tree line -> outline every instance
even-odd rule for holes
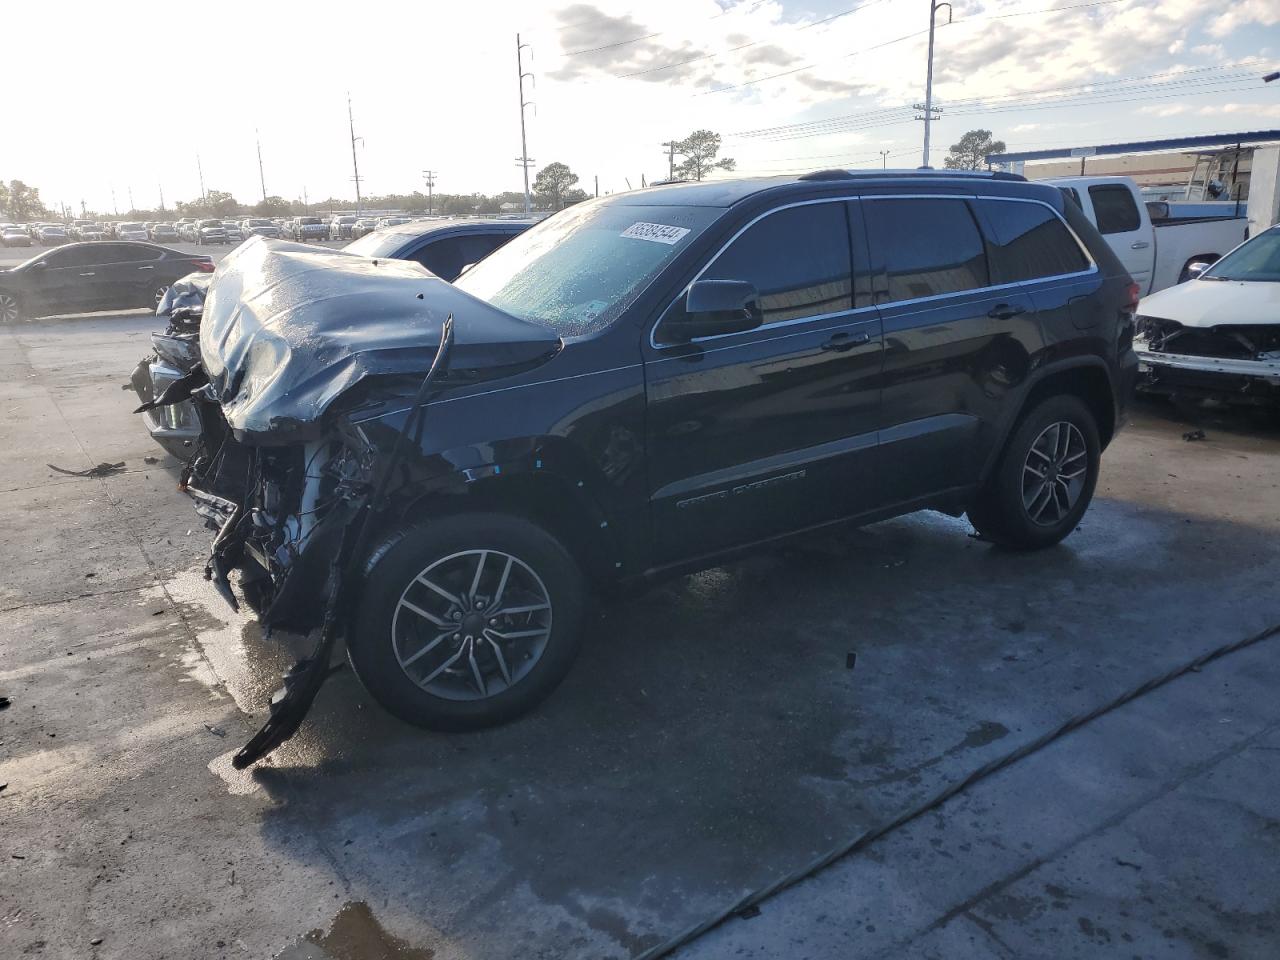
[[[203,197],[175,203],[172,210],[134,208],[121,215],[82,209],[79,215],[87,219],[126,217],[141,220],[164,220],[172,216],[196,218],[227,218],[238,216],[286,217],[306,215],[319,210],[350,210],[354,205],[350,199],[331,197],[308,203],[272,195],[257,203],[241,203],[229,192],[209,189]],[[398,210],[413,214],[484,215],[523,211],[523,193],[509,190],[489,195],[437,193],[430,196],[418,190],[408,193],[391,193],[361,198],[364,208]],[[722,136],[704,128],[668,145],[672,173],[676,179],[701,180],[713,171],[734,171],[735,159],[719,157]],[[590,196],[578,185],[580,178],[566,163],[555,161],[538,170],[531,188],[534,209],[556,211]],[[16,179],[0,183],[0,217],[20,223],[60,217],[41,200],[38,189]],[[950,147],[943,164],[950,169],[982,169],[987,155],[1006,151],[1004,142],[993,139],[991,130],[970,130]]]

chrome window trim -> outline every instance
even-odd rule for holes
[[[1035,198],[942,193],[882,194],[851,196],[846,195],[818,198],[784,204],[762,212],[745,224],[728,239],[664,309],[650,330],[649,344],[652,349],[659,350],[751,334],[765,328],[694,338],[686,342],[660,343],[656,342],[656,332],[670,308],[687,294],[688,290],[744,232],[766,217],[790,208],[827,203],[912,199],[946,199],[968,201],[992,200],[997,201],[1038,204],[1048,209],[1060,222],[1077,245],[1090,265],[1086,270],[980,287],[959,291],[903,300],[894,300],[849,310],[792,319],[766,325],[770,328],[815,322],[850,314],[857,314],[885,307],[896,307],[934,301],[945,298],[967,296],[981,292],[1011,289],[1058,280],[1085,278],[1099,273],[1096,261],[1062,214],[1046,201]],[[981,235],[983,225],[975,223]]]

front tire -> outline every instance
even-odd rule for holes
[[[473,730],[506,722],[530,710],[552,692],[566,674],[580,645],[586,597],[583,575],[567,550],[545,530],[523,519],[502,514],[468,513],[439,518],[395,533],[373,551],[364,571],[364,587],[348,642],[349,663],[367,690],[389,712],[410,724],[437,730]]]
[[[20,302],[15,294],[0,290],[0,323],[14,323],[22,319],[23,315]]]
[[[1046,398],[1023,416],[1009,440],[984,488],[967,511],[971,523],[983,538],[1009,548],[1023,550],[1040,549],[1058,543],[1076,527],[1091,501],[1099,473],[1101,446],[1095,417],[1082,400],[1070,394]]]

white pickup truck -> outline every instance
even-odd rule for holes
[[[1242,209],[1232,202],[1223,202],[1221,215],[1185,217],[1170,215],[1168,203],[1146,204],[1135,182],[1127,177],[1097,177],[1081,176],[1044,180],[1063,189],[1097,227],[1139,286],[1143,296],[1174,285],[1191,277],[1189,266],[1195,262],[1213,262],[1246,240],[1247,220]],[[1153,220],[1151,208],[1158,214]]]

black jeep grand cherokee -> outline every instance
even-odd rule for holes
[[[567,671],[581,636],[589,593],[713,565],[744,549],[844,520],[865,523],[924,508],[967,514],[985,539],[1014,548],[1045,548],[1069,534],[1091,501],[1102,451],[1116,432],[1137,371],[1131,341],[1137,289],[1101,237],[1057,189],[1001,174],[824,171],[806,176],[665,186],[580,203],[520,235],[450,285],[412,264],[252,243],[224,260],[209,292],[201,335],[203,370],[191,383],[207,429],[188,481],[198,508],[219,530],[208,572],[234,603],[228,570],[239,568],[241,594],[268,624],[323,631],[315,662],[329,662],[324,637],[344,637],[352,666],[371,694],[395,715],[430,728],[469,728],[510,719],[544,698]]]

